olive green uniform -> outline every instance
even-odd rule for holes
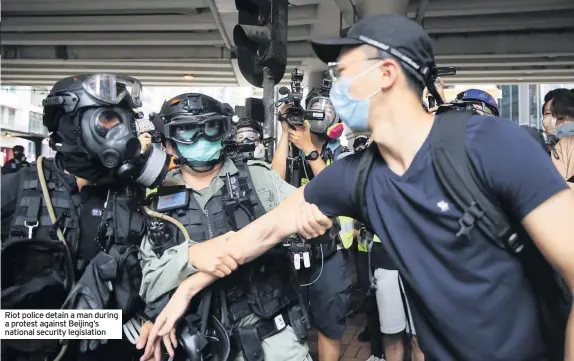
[[[140,294],[146,302],[152,302],[178,287],[181,282],[198,270],[188,263],[188,243],[183,243],[168,249],[158,258],[152,249],[152,245],[147,236],[142,243],[141,249],[143,276]],[[248,167],[255,190],[266,212],[274,208],[289,195],[297,189],[284,181],[274,172],[270,168],[269,164],[259,161],[248,161]],[[271,361],[288,360],[311,360],[307,344],[299,343],[292,328],[289,326],[277,334],[262,341],[265,360]],[[221,168],[208,187],[201,190],[192,190],[194,196],[200,206],[204,209],[209,200],[224,186],[220,176],[228,173],[233,175],[238,173],[238,169],[230,159],[226,159]],[[165,181],[171,185],[185,185],[181,172],[177,170],[169,174]],[[254,315],[250,315],[239,321],[240,326],[254,323],[259,319]],[[236,359],[242,360],[241,352]]]

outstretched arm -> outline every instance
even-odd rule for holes
[[[236,268],[229,267],[229,258],[234,259],[239,264],[245,263],[263,254],[291,234],[298,233],[306,239],[315,238],[323,234],[333,225],[330,219],[320,212],[316,206],[305,202],[303,193],[304,187],[302,187],[284,201],[279,206],[237,232],[226,237],[220,236],[215,239],[191,246],[189,250],[189,263],[193,265],[198,269],[220,277],[228,274]]]

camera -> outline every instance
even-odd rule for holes
[[[435,84],[439,77],[448,76],[455,76],[457,71],[455,67],[434,67],[431,71],[429,77],[427,85],[430,94],[427,98],[428,104],[428,108],[434,108],[437,104],[436,100],[438,95],[439,95],[436,89]]]
[[[285,87],[281,87],[278,92],[282,95],[286,95],[281,101],[290,105],[290,108],[285,115],[285,120],[292,126],[298,126],[303,125],[305,118],[305,111],[301,104],[303,96],[302,82],[304,78],[304,71],[296,67],[291,74],[291,90]]]

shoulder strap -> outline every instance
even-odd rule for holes
[[[434,168],[441,183],[445,188],[447,192],[463,210],[463,215],[459,221],[460,229],[457,234],[457,238],[464,235],[469,236],[469,232],[476,226],[483,232],[498,246],[513,253],[519,253],[524,246],[519,240],[517,234],[512,230],[509,220],[496,200],[488,196],[480,179],[476,172],[466,146],[467,133],[467,125],[472,113],[465,111],[449,111],[437,116],[431,132],[431,151]]]
[[[356,179],[354,187],[355,190],[352,201],[360,210],[361,221],[367,225],[371,230],[372,228],[367,215],[365,194],[368,175],[372,167],[374,161],[376,148],[373,142],[368,148],[363,151],[359,160],[358,166],[356,171],[357,173]]]

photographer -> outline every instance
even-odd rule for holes
[[[343,216],[340,220],[342,232],[330,244],[312,247],[312,260],[311,270],[300,271],[300,279],[307,279],[305,292],[308,293],[312,321],[319,331],[318,349],[321,361],[338,360],[341,341],[346,328],[345,319],[350,306],[349,289],[351,285],[347,265],[347,255],[342,249],[347,248],[352,244],[353,230],[353,220]],[[288,161],[297,162],[288,168],[302,169],[301,178],[295,179],[292,171],[289,175],[291,184],[298,186],[307,183],[343,154],[343,148],[338,139],[342,135],[343,125],[336,114],[328,97],[330,82],[326,81],[320,89],[313,89],[306,98],[305,118],[315,115],[316,119],[306,119],[303,125],[289,124],[291,106],[283,103],[279,108],[282,133],[272,164],[274,169],[283,179],[287,178],[289,143],[296,148]]]

